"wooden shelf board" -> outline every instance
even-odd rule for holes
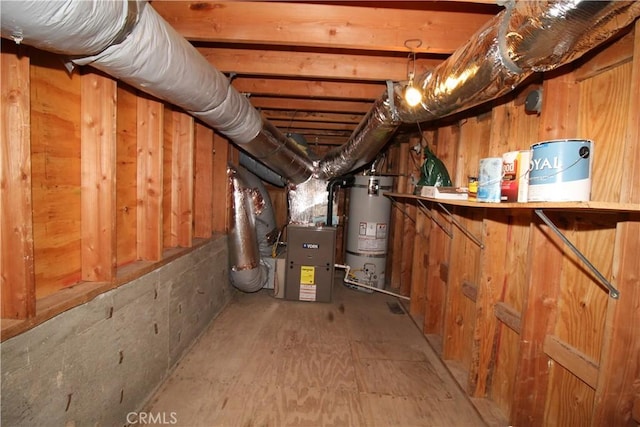
[[[509,209],[533,209],[556,210],[579,211],[596,211],[601,212],[605,211],[614,212],[640,212],[640,204],[628,203],[618,203],[597,201],[579,202],[539,202],[517,203],[513,202],[505,203],[500,203],[480,202],[463,200],[436,199],[410,194],[385,192],[384,195],[390,198],[422,200],[432,202],[455,206],[478,208]]]

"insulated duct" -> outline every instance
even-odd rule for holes
[[[402,98],[403,85],[388,83],[388,90],[379,98],[345,145],[331,151],[320,161],[313,160],[305,148],[267,122],[245,97],[235,90],[224,75],[213,67],[183,38],[143,1],[85,0],[48,1],[30,0],[26,1],[3,1],[1,17],[2,37],[71,57],[72,62],[79,65],[88,64],[147,93],[182,108],[223,134],[253,157],[293,184],[305,183],[311,177],[326,180],[348,173],[372,161],[401,124],[435,120],[497,98],[511,91],[533,73],[551,70],[574,60],[605,41],[630,24],[640,15],[640,1],[585,1],[575,0],[506,2],[506,8],[479,31],[464,45],[431,72],[418,77],[414,84],[423,90],[423,103],[412,109]],[[258,250],[248,243],[256,238],[255,225],[247,215],[246,194],[234,190],[234,219],[231,253],[236,270],[231,275],[249,290],[256,288],[263,279],[264,269],[259,264]],[[243,188],[236,172],[232,180],[234,188]]]
[[[497,98],[513,90],[534,72],[550,71],[574,60],[609,39],[640,16],[640,2],[630,1],[592,1],[567,0],[558,2],[538,1],[506,1],[506,9],[490,21],[464,45],[431,72],[418,77],[414,84],[422,89],[424,95],[422,104],[412,109],[402,99],[402,86],[396,84],[394,94],[400,120],[406,123],[429,121],[447,116]]]
[[[233,88],[224,74],[214,68],[183,38],[143,1],[116,2],[111,0],[73,1],[3,1],[1,15],[2,37],[72,57],[75,64],[88,64],[145,92],[182,108],[222,133],[252,156],[294,184],[302,183],[312,176],[324,180],[343,175],[373,160],[401,123],[413,123],[438,119],[491,100],[508,93],[534,72],[551,70],[576,59],[634,21],[640,14],[640,1],[582,1],[578,0],[506,2],[506,10],[500,13],[436,69],[417,78],[415,84],[423,89],[424,100],[418,107],[410,108],[402,98],[403,85],[390,85],[344,146],[331,150],[321,161],[313,161],[304,148],[266,121],[247,99]]]
[[[293,182],[303,182],[312,175],[313,163],[298,144],[264,121],[261,115],[248,100],[231,86],[226,76],[211,66],[199,52],[170,26],[144,1],[87,0],[45,1],[3,1],[1,19],[2,37],[70,57],[72,63],[79,65],[90,65],[147,93],[182,108],[223,134],[255,158],[266,164],[274,171]]]
[[[267,192],[260,179],[243,168],[235,168],[230,165],[227,170],[233,200],[229,233],[230,263],[231,267],[230,278],[233,285],[244,292],[254,292],[263,288],[268,278],[268,266],[261,261],[262,257],[270,255],[272,246],[275,242],[278,232],[273,209]]]
[[[507,1],[506,9],[491,20],[445,61],[432,71],[417,77],[413,85],[421,88],[423,95],[422,103],[415,107],[410,107],[403,98],[404,85],[396,83],[380,97],[346,144],[328,153],[315,170],[314,176],[325,180],[345,174],[374,159],[377,153],[391,137],[400,124],[423,122],[439,119],[495,99],[510,92],[535,72],[550,71],[574,60],[609,39],[640,16],[640,1],[597,1],[564,0],[560,1]]]

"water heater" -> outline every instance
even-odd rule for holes
[[[388,237],[390,226],[391,201],[382,193],[392,191],[393,177],[387,176],[355,176],[355,181],[350,190],[347,239],[345,261],[351,268],[351,272],[358,282],[380,289],[384,289]]]

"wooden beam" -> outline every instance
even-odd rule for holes
[[[30,99],[30,81],[29,77],[30,65],[29,55],[24,52],[28,48],[7,42],[3,44],[0,59],[1,118],[2,126],[0,148],[0,187],[2,188],[0,200],[0,239],[1,243],[0,262],[1,297],[2,301],[0,314],[1,318],[26,319],[36,314],[34,260],[34,243],[31,190]]]
[[[303,97],[323,99],[343,99],[368,101],[372,101],[380,97],[386,90],[386,85],[379,83],[360,83],[344,81],[340,82],[278,78],[247,77],[241,76],[233,79],[232,84],[239,92],[251,94],[251,96],[265,96],[274,95],[278,96]]]
[[[596,402],[592,425],[608,425],[633,426],[632,416],[639,418],[638,406],[640,398],[640,391],[637,380],[640,376],[640,368],[637,363],[631,362],[640,360],[640,337],[637,326],[640,315],[640,287],[637,282],[640,275],[640,265],[637,259],[637,253],[640,246],[640,224],[637,220],[619,223],[616,232],[613,273],[614,283],[621,295],[617,300],[609,299],[604,340],[596,393]],[[621,166],[624,179],[622,184],[620,202],[640,204],[640,119],[637,114],[640,109],[640,21],[635,21],[634,50],[629,93],[629,110],[625,143],[625,161]]]
[[[195,124],[195,154],[194,165],[195,169],[194,196],[194,237],[199,238],[210,238],[212,234],[212,228],[213,190],[213,183],[212,179],[213,169],[213,130],[198,123]]]
[[[401,271],[401,265],[403,242],[405,238],[404,232],[406,209],[407,204],[398,202],[393,204],[391,227],[393,227],[393,232],[394,238],[391,246],[391,252],[393,256],[389,257],[387,271],[390,277],[390,284],[393,289],[400,289],[402,280]],[[394,191],[398,193],[405,193],[407,185],[409,147],[408,143],[399,143],[398,172],[399,175],[395,181],[395,187]]]
[[[96,72],[81,74],[81,187],[82,279],[86,281],[104,281],[109,282],[114,279],[116,270],[116,186],[115,182],[117,132],[116,115],[117,81]]]
[[[407,52],[406,41],[418,39],[422,42],[411,47],[417,52],[450,54],[463,44],[496,13],[496,9],[487,10],[487,14],[457,12],[438,10],[413,10],[313,4],[265,2],[204,2],[199,3],[179,2],[156,2],[152,5],[164,19],[187,39],[200,41],[282,45],[289,46],[327,47],[346,49]]]
[[[357,124],[361,122],[365,114],[322,113],[274,110],[262,109],[262,113],[268,120],[302,120],[329,123],[348,123]]]
[[[227,171],[230,153],[230,144],[225,138],[214,132],[213,147],[212,190],[212,198],[214,202],[212,217],[212,232],[217,233],[226,233],[228,230],[228,220],[230,205],[228,186]]]
[[[352,133],[356,128],[356,124],[334,123],[326,123],[310,121],[305,121],[291,120],[287,121],[283,120],[270,120],[271,123],[282,131],[295,133],[295,129],[305,129],[336,130],[345,131]]]
[[[163,247],[162,227],[163,183],[163,138],[164,104],[141,95],[138,99],[137,113],[138,119],[137,135],[138,139],[137,180],[138,206],[137,215],[137,242],[138,258],[142,260],[156,261],[161,259]]]
[[[279,109],[284,110],[307,111],[342,113],[357,113],[364,114],[371,110],[372,106],[371,102],[346,101],[307,99],[279,98],[266,97],[251,97],[250,102],[255,108],[262,109]]]
[[[505,325],[515,332],[519,334],[521,333],[521,315],[514,308],[507,304],[503,302],[499,302],[494,305],[493,312],[496,318]]]
[[[462,282],[461,290],[463,295],[475,303],[477,300],[478,291],[478,287],[474,284],[470,283],[470,282],[466,280]]]
[[[171,110],[172,127],[171,150],[171,181],[170,234],[170,247],[188,247],[192,246],[193,230],[193,164],[194,142],[194,118],[181,111]]]
[[[551,335],[546,335],[543,348],[545,353],[553,360],[561,365],[570,372],[595,390],[599,371],[598,363],[577,349],[562,341],[558,337]]]
[[[225,48],[199,47],[197,49],[214,67],[224,73],[251,74],[267,76],[294,76],[305,78],[340,80],[365,80],[383,82],[387,80],[401,81],[407,79],[407,55],[395,56],[372,56],[349,54],[311,53],[307,52]],[[421,74],[431,70],[441,63],[441,59],[418,59],[416,61],[416,74]]]

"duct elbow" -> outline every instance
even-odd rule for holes
[[[233,286],[243,292],[250,293],[256,292],[262,289],[266,284],[268,280],[268,267],[262,262],[252,269],[238,270],[231,270],[230,275],[230,279]]]

